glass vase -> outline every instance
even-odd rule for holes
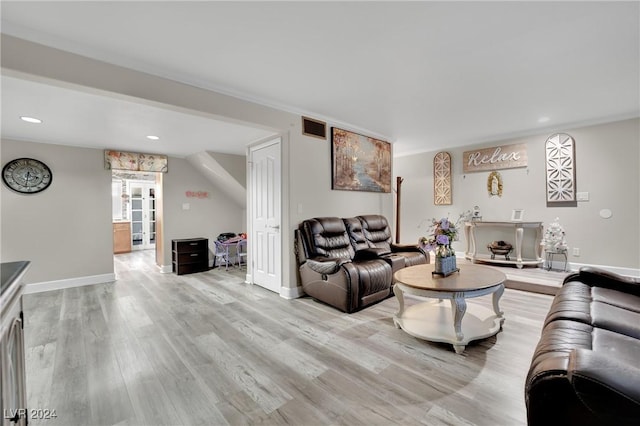
[[[449,257],[454,255],[454,253],[451,247],[446,245],[438,245],[435,251],[436,258],[441,257],[439,258],[444,258]]]

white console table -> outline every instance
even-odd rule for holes
[[[519,269],[526,265],[540,265],[545,261],[542,257],[542,248],[541,244],[543,229],[542,222],[493,222],[477,221],[477,222],[465,222],[465,234],[467,245],[465,257],[473,262],[483,262],[499,264],[515,264]],[[511,235],[516,241],[512,243],[515,254],[515,259],[508,260],[499,258],[497,254],[493,260],[489,254],[478,254],[478,241],[480,232],[487,239],[483,247],[495,240],[508,240],[503,235]]]

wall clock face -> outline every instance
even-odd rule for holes
[[[42,162],[38,160],[27,158],[20,158],[8,162],[4,167],[2,173],[2,177],[5,184],[11,189],[20,193],[31,194],[40,192],[49,187],[52,181],[52,173],[48,166]]]

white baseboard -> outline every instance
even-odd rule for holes
[[[172,265],[163,265],[158,267],[161,273],[171,273],[173,272],[173,268]]]
[[[286,299],[294,299],[299,298],[305,295],[304,290],[303,292],[302,286],[292,287],[281,287],[280,292],[280,296]]]
[[[640,277],[640,269],[604,265],[576,263],[568,261],[566,265],[566,272],[577,271],[582,267],[595,267],[619,274],[634,277]],[[563,259],[559,260],[553,259],[552,264],[552,268],[556,270],[561,270],[565,265]],[[457,259],[465,259],[465,252],[456,252]],[[546,262],[543,262],[542,267],[546,267]],[[431,256],[431,261],[433,264],[433,256]]]
[[[303,291],[301,285],[293,288],[281,286],[279,293],[280,297],[287,299],[294,299],[299,298],[305,295],[304,291]],[[251,273],[247,272],[245,276],[245,283],[248,284],[254,285]]]
[[[63,289],[88,285],[111,283],[115,282],[116,278],[114,273],[110,273],[108,274],[97,275],[44,282],[27,284],[25,288],[24,294],[28,294]]]

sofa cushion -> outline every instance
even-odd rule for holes
[[[593,287],[591,293],[593,300],[615,306],[635,312],[640,313],[640,297],[632,294],[627,293],[606,288]]]
[[[553,321],[566,319],[579,321],[586,324],[591,324],[591,318],[590,305],[592,300],[591,295],[591,287],[580,282],[574,281],[564,284],[558,291],[555,297],[545,320],[545,325]]]
[[[536,365],[548,358],[557,357],[561,354],[568,355],[573,349],[589,349],[615,358],[619,360],[633,364],[640,358],[640,341],[636,338],[605,329],[591,326],[587,324],[565,320],[558,320],[544,327],[541,338],[534,353],[532,365],[534,371]]]
[[[355,252],[352,246],[344,223],[342,219],[335,217],[325,217],[306,220],[303,224],[305,233],[310,242],[308,245],[308,253],[310,258],[318,256],[347,259],[353,259]]]
[[[362,232],[370,247],[375,247],[385,249],[389,254],[391,251],[391,230],[385,217],[380,215],[364,215],[358,217],[362,224]]]
[[[343,219],[352,245],[356,251],[364,250],[370,248],[362,230],[362,225],[359,219],[355,217],[351,218],[347,218]]]
[[[640,339],[640,313],[635,312],[604,303],[598,302],[593,302],[591,306],[592,325],[598,328],[607,330],[638,339]]]
[[[569,320],[576,321],[599,328],[619,333],[640,339],[640,297],[610,289],[595,287],[576,281],[572,281],[564,284],[555,297],[544,324],[560,320]]]

